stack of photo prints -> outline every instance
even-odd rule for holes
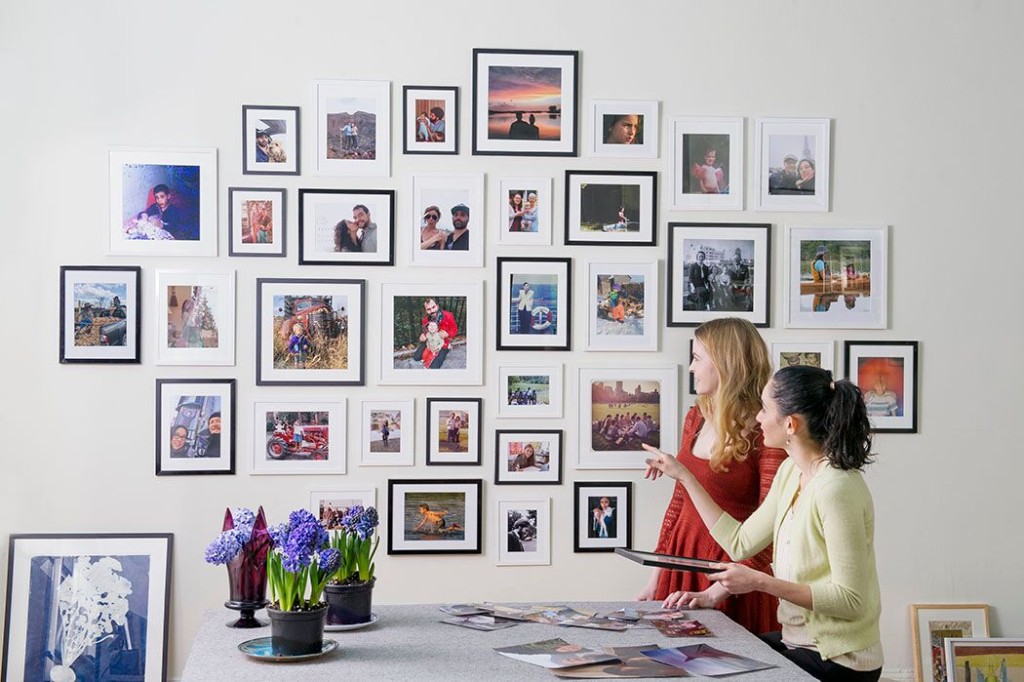
[[[677,609],[665,609],[648,611],[626,608],[607,613],[583,611],[564,605],[548,605],[508,606],[490,603],[465,603],[440,606],[440,610],[451,616],[440,621],[444,623],[485,631],[497,630],[511,627],[521,622],[526,622],[614,631],[623,631],[636,628],[654,628],[667,637],[684,637],[711,636],[711,631],[699,621],[689,618],[685,612]]]

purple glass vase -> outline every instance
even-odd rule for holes
[[[261,505],[256,515],[250,539],[245,543],[237,556],[226,564],[228,572],[230,600],[224,603],[226,607],[240,611],[240,618],[236,621],[228,623],[228,627],[241,628],[265,627],[267,623],[256,619],[254,615],[255,611],[267,605],[266,592],[267,585],[266,558],[272,543],[267,528],[264,512]],[[223,530],[234,529],[234,521],[229,508],[225,515]]]

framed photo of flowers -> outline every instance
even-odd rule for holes
[[[495,485],[560,485],[562,481],[563,457],[563,431],[555,429],[497,430],[495,434]]]
[[[659,143],[659,101],[624,101],[596,100],[591,103],[591,154],[596,157],[658,159]]]
[[[571,258],[508,258],[498,257],[497,262],[497,350],[571,350],[571,311],[572,297]]]
[[[235,474],[235,451],[236,379],[156,379],[156,475],[207,474]]]
[[[482,457],[482,398],[427,398],[426,459],[427,465],[480,465]]]
[[[309,509],[327,530],[333,530],[341,527],[340,522],[352,507],[357,506],[376,508],[376,487],[369,485],[347,485],[343,486],[332,486],[328,488],[318,488],[310,491],[309,504]]]
[[[59,357],[61,363],[115,363],[136,364],[140,363],[141,309],[140,291],[141,281],[141,268],[136,266],[60,266],[60,348]]]
[[[632,542],[632,484],[628,482],[609,482],[575,481],[574,486],[574,552],[614,552],[616,547],[632,547]]]
[[[916,433],[918,429],[918,341],[845,341],[844,346],[844,364],[848,378],[861,389],[868,414],[875,432],[886,433]]]
[[[389,176],[391,139],[390,81],[336,80],[317,79],[313,84],[316,113],[315,140],[315,172],[320,175],[347,176]]]
[[[755,124],[755,144],[756,152],[754,170],[756,209],[767,211],[814,211],[827,212],[829,208],[830,164],[830,120],[826,118],[758,118]]]
[[[810,341],[808,342],[779,342],[771,344],[773,366],[776,371],[788,366],[801,365],[819,367],[835,373],[834,348],[834,343],[830,341],[817,342]]]
[[[344,397],[332,400],[300,401],[282,399],[258,401],[253,406],[252,474],[346,474],[346,453],[347,435],[346,412],[347,402]]]
[[[947,663],[945,656],[945,643],[948,638],[985,638],[989,636],[989,607],[984,604],[912,604],[911,609],[912,640],[916,651],[915,662],[915,679],[919,682],[953,682],[946,677]]]
[[[541,366],[512,366],[502,365],[498,367],[498,416],[504,418],[561,418],[563,398],[563,366],[558,364]]]
[[[300,265],[340,265],[385,266],[394,265],[394,224],[395,190],[299,189],[299,232],[298,245]]]
[[[565,178],[565,245],[655,246],[657,237],[656,209],[657,205],[657,173],[653,171],[583,171],[567,170]]]
[[[496,222],[499,227],[498,243],[504,245],[550,245],[552,237],[552,212],[553,198],[551,177],[505,177],[500,180]]]
[[[658,290],[658,261],[636,262],[604,262],[590,261],[587,265],[587,336],[586,351],[654,351],[658,350],[659,309]]]
[[[158,270],[155,275],[156,285],[155,314],[157,346],[156,365],[235,365],[235,272],[200,272],[188,270]]]
[[[551,501],[550,497],[532,499],[499,499],[496,504],[496,539],[498,550],[497,566],[551,565]]]
[[[459,122],[459,87],[425,86],[405,85],[403,89],[403,153],[408,154],[458,154]]]
[[[361,408],[360,466],[414,466],[414,441],[415,435],[414,400],[363,400]]]
[[[945,640],[946,682],[971,682],[979,678],[987,680],[1009,681],[1024,678],[1024,638],[1015,638],[950,637]]]
[[[300,175],[300,126],[299,107],[289,106],[242,105],[242,147],[243,151],[242,172],[246,175]]]
[[[141,533],[133,534],[16,534],[10,536],[7,578],[2,680],[102,679],[102,663],[117,659],[122,673],[134,679],[166,679],[170,587],[173,538],[172,534]]]
[[[482,479],[389,479],[388,484],[388,517],[387,554],[478,554],[482,553]]]
[[[672,208],[678,210],[743,210],[744,200],[744,119],[740,117],[677,117],[672,119]]]
[[[229,256],[235,257],[244,256],[282,257],[286,256],[286,243],[285,239],[287,211],[286,207],[287,191],[283,188],[255,188],[229,187],[228,194]]]
[[[412,177],[413,213],[406,231],[410,238],[411,260],[413,265],[443,267],[482,267],[485,241],[485,211],[484,174],[417,174]]]

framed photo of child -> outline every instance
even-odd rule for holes
[[[632,547],[632,542],[632,484],[628,482],[610,482],[576,481],[574,485],[574,552],[614,552],[616,547]]]
[[[495,224],[499,226],[498,243],[504,245],[550,245],[552,237],[552,209],[553,201],[551,177],[505,177],[500,180]]]
[[[326,401],[262,400],[254,403],[253,412],[252,474],[346,474],[346,449],[347,435],[346,414],[347,402],[345,398]]]
[[[482,554],[482,479],[389,479],[387,517],[389,524],[387,535],[387,554]]]
[[[529,499],[501,499],[496,502],[496,511],[495,538],[498,550],[497,566],[551,565],[551,497]]]
[[[494,481],[496,485],[560,485],[562,481],[563,459],[563,431],[558,429],[504,430],[498,429],[495,433],[495,477]]]
[[[482,398],[427,398],[427,450],[426,465],[480,465],[482,456]]]
[[[656,351],[658,347],[659,314],[658,285],[658,261],[624,263],[620,262],[591,262],[587,263],[587,336],[586,351]]]
[[[591,103],[591,155],[597,157],[658,159],[659,141],[659,101],[624,101],[596,100]]]
[[[676,210],[742,210],[744,203],[744,119],[740,117],[674,117],[672,123],[672,208]]]
[[[360,466],[414,466],[414,441],[416,430],[415,425],[413,400],[363,400],[361,409]]]
[[[916,433],[918,429],[918,341],[844,341],[844,362],[847,378],[861,389],[873,431],[883,433]]]
[[[440,154],[457,155],[459,151],[459,87],[405,85],[403,89],[403,150],[405,154]]]

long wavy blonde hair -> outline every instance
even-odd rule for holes
[[[721,318],[706,322],[695,330],[695,337],[705,348],[718,375],[718,386],[713,394],[697,396],[697,405],[706,421],[712,425],[718,437],[712,448],[710,466],[713,471],[720,472],[728,471],[728,465],[735,461],[743,461],[748,456],[758,431],[755,418],[761,407],[761,392],[771,377],[772,369],[767,346],[753,324],[741,318]]]

